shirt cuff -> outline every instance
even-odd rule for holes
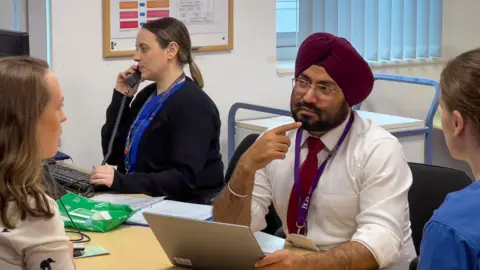
[[[116,170],[114,170],[114,175],[112,184],[110,188],[117,192],[121,192],[122,188],[122,183],[124,175]]]
[[[397,261],[400,257],[401,241],[398,236],[394,234],[389,230],[381,226],[373,224],[370,224],[359,227],[354,235],[351,240],[363,244],[372,254],[375,258],[378,264],[380,269],[388,266]]]
[[[113,90],[114,92],[112,96],[112,102],[115,103],[120,103],[123,98],[125,95],[114,89]],[[127,96],[127,104],[128,104],[133,100],[133,96]]]
[[[251,222],[250,229],[254,232],[260,231],[264,229],[267,225],[265,218],[266,213],[262,210],[262,205],[255,201],[255,199],[252,199],[251,206]]]

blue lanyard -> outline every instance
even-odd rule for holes
[[[350,116],[346,126],[337,143],[329,154],[324,162],[320,166],[317,170],[314,180],[305,199],[302,201],[301,195],[300,184],[300,146],[302,138],[303,129],[298,129],[296,136],[295,154],[294,173],[294,186],[297,192],[299,198],[297,222],[296,223],[298,229],[297,233],[299,233],[306,225],[307,216],[311,201],[311,197],[318,184],[327,164],[331,158],[335,155],[338,149],[343,142],[352,126],[354,118],[353,111]]]
[[[163,107],[168,98],[181,88],[185,82],[180,82],[185,76],[183,73],[170,87],[168,90],[158,95],[155,95],[155,90],[140,111],[131,127],[126,140],[124,163],[127,174],[131,174],[135,172],[134,170],[137,158],[138,147],[144,132],[156,115]]]

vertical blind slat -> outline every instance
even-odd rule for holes
[[[351,25],[350,21],[351,17],[351,4],[352,0],[338,0],[338,36],[342,37],[348,40],[351,40]]]
[[[379,4],[379,36],[379,60],[383,61],[387,61],[391,60],[392,30],[391,32],[392,24],[391,20],[392,16],[392,0],[380,0],[378,4]]]
[[[311,34],[313,33],[313,25],[312,23],[313,19],[313,15],[312,11],[313,7],[313,2],[311,1],[299,1],[298,6],[299,10],[299,14],[302,14],[299,18],[298,38],[297,43],[300,44]]]
[[[296,41],[298,47],[305,37],[314,32],[327,32],[347,39],[367,61],[386,61],[423,58],[441,57],[442,51],[442,34],[443,0],[302,0],[282,1],[276,3],[295,2],[297,9]],[[286,13],[278,8],[276,16]],[[277,33],[280,25],[285,28],[277,18]]]
[[[365,13],[365,0],[353,0],[351,3],[350,28],[351,28],[351,38],[350,42],[362,56],[365,56],[364,51],[365,53],[365,34],[366,36],[365,27],[366,22]]]
[[[338,0],[325,0],[325,9],[323,13],[325,17],[325,31],[334,35],[338,35]]]
[[[403,21],[404,5],[403,0],[392,0],[392,22],[391,20],[392,26],[392,59],[403,59]]]
[[[312,8],[313,16],[313,31],[316,32],[326,32],[326,31],[325,10],[326,6],[325,0],[317,0],[313,2],[313,10]]]
[[[417,31],[416,36],[416,58],[428,58],[429,54],[428,49],[429,51],[429,14],[430,0],[418,0],[417,3],[417,15],[416,17],[417,21],[417,25],[416,27]]]
[[[366,0],[365,7],[365,39],[366,43],[365,50],[365,57],[367,61],[378,61],[378,56],[379,34],[379,0]]]
[[[430,0],[429,21],[429,57],[433,57],[437,58],[441,57],[442,51],[442,32],[443,4],[443,0]]]
[[[403,31],[404,39],[404,44],[403,59],[415,59],[416,53],[416,37],[417,15],[416,17],[417,11],[417,0],[404,0],[404,27]]]

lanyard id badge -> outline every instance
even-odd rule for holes
[[[316,188],[328,162],[336,153],[340,146],[344,141],[352,126],[354,119],[354,113],[352,112],[350,116],[346,126],[339,139],[337,143],[330,153],[317,170],[313,183],[308,192],[306,197],[302,201],[300,186],[300,146],[302,138],[302,130],[298,129],[296,137],[295,150],[294,177],[294,187],[297,191],[299,203],[298,204],[297,221],[296,219],[297,234],[301,234],[302,230],[306,235],[307,229],[307,217],[313,193]]]
[[[320,251],[313,241],[305,236],[300,234],[288,234],[287,238],[285,239],[288,241],[295,247],[304,249],[309,250],[316,251]]]
[[[180,82],[185,78],[185,74],[183,72],[169,87],[166,91],[156,97],[153,91],[152,94],[142,107],[135,120],[131,126],[127,136],[126,143],[124,151],[124,161],[126,173],[130,174],[135,172],[136,157],[139,143],[143,133],[153,119],[156,115],[163,107],[163,106],[170,96],[174,94],[182,85],[184,84]],[[150,101],[154,101],[155,97],[157,100],[153,109],[144,119],[140,121],[140,117],[146,108]],[[145,112],[149,112],[148,110]]]

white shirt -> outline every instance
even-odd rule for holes
[[[388,269],[408,269],[408,264],[416,255],[411,235],[408,200],[408,192],[412,182],[412,175],[398,139],[369,120],[362,119],[356,112],[352,126],[347,136],[335,155],[328,163],[312,196],[307,219],[308,232],[306,236],[312,240],[320,250],[328,250],[350,241],[360,242],[371,251],[381,268],[392,266]],[[266,228],[265,216],[272,202],[283,224],[283,231],[288,235],[287,220],[288,204],[294,180],[295,139],[297,130],[286,132],[292,142],[284,160],[274,160],[263,169],[256,172],[252,203],[252,218],[251,227],[254,232]],[[319,165],[325,160],[329,152],[337,143],[348,121],[348,117],[340,126],[328,132],[320,138],[326,147],[318,153]],[[308,152],[306,140],[310,134],[304,130],[301,147],[301,163],[305,159]]]

